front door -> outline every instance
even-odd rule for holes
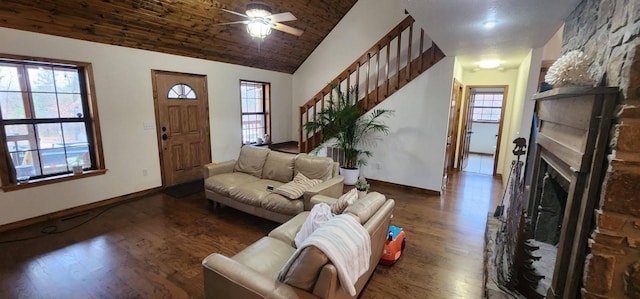
[[[156,121],[159,144],[163,186],[170,186],[195,180],[202,177],[201,167],[211,161],[211,150],[209,133],[208,102],[206,76],[153,70],[152,75],[156,113]]]

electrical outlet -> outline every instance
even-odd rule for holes
[[[147,169],[143,169],[142,171],[142,175],[144,176],[148,176],[148,170]]]

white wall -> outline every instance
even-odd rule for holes
[[[492,69],[487,70],[483,69],[477,70],[479,71],[464,70],[463,78],[464,78],[462,83],[466,86],[499,85],[508,85],[506,104],[505,107],[501,140],[501,141],[497,171],[498,175],[503,173],[504,157],[508,155],[504,154],[512,150],[508,146],[512,143],[509,139],[509,135],[512,118],[514,110],[515,93],[518,75],[518,69],[507,69],[503,71]],[[461,117],[464,117],[464,111],[461,111]],[[465,100],[467,90],[465,88]]]
[[[499,123],[495,123],[473,122],[472,131],[474,132],[471,136],[470,145],[469,151],[475,153],[480,153],[494,155],[497,143],[497,136],[499,128]]]
[[[207,75],[211,130],[212,161],[222,161],[237,157],[241,145],[239,79],[257,80],[271,83],[272,113],[272,138],[274,142],[290,141],[292,96],[292,75],[240,66],[95,43],[2,28],[0,28],[0,53],[90,62],[93,68],[107,174],[98,176],[10,192],[0,192],[0,225],[98,201],[161,186],[156,130],[143,130],[143,122],[155,124],[155,119],[151,80],[151,69]],[[142,176],[142,169],[148,169],[148,176]]]
[[[452,85],[454,58],[447,57],[442,60],[382,103],[377,108],[396,110],[395,114],[384,122],[391,127],[390,133],[370,149],[374,154],[368,165],[362,168],[362,174],[368,178],[431,190],[439,191],[441,187],[445,154],[449,107]]]

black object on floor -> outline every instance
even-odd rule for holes
[[[163,189],[162,192],[175,198],[183,198],[196,193],[200,192],[204,190],[204,179],[199,179],[197,180],[180,184]]]

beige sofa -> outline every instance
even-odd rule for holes
[[[344,213],[353,215],[364,227],[371,237],[371,252],[369,269],[355,282],[356,295],[351,297],[341,287],[336,268],[316,247],[305,248],[291,265],[297,268],[296,277],[288,277],[288,281],[280,282],[277,278],[281,269],[296,250],[294,238],[310,212],[305,211],[273,230],[269,234],[230,258],[220,254],[212,254],[203,260],[204,284],[206,298],[354,298],[359,295],[373,272],[382,254],[395,202],[376,192],[372,192],[347,208]],[[311,200],[312,204],[319,202],[332,202],[337,199],[319,195]]]
[[[205,190],[206,197],[215,205],[221,204],[264,218],[277,222],[283,223],[303,211],[310,209],[310,198],[317,194],[335,197],[342,195],[344,178],[338,174],[339,165],[330,158],[312,156],[305,154],[291,154],[273,151],[263,147],[243,146],[237,160],[209,164],[204,166]],[[292,200],[268,190],[268,186],[279,187],[292,180],[299,172],[310,179],[321,179],[321,183],[305,191],[301,198]]]

